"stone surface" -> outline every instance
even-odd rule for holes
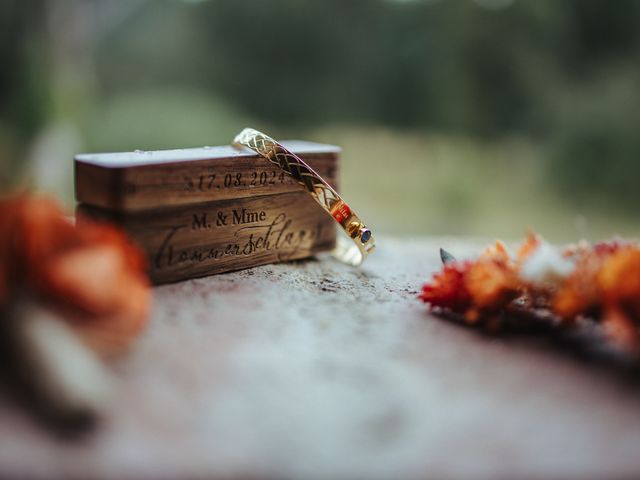
[[[331,259],[268,266],[155,288],[154,318],[132,354],[112,365],[118,393],[99,431],[82,441],[63,442],[34,426],[30,418],[4,400],[0,406],[0,465],[2,476],[145,478],[205,477],[264,478],[583,478],[637,477],[640,473],[640,392],[630,382],[606,369],[587,364],[544,342],[493,338],[433,316],[415,298],[421,284],[439,265],[439,245],[460,256],[476,253],[481,243],[451,239],[398,240],[380,237],[378,249],[361,269],[348,268]]]

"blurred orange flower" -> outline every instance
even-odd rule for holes
[[[630,347],[638,347],[638,326],[640,326],[640,250],[637,246],[625,245],[600,244],[595,247],[592,253],[583,252],[577,263],[575,271],[557,293],[554,300],[554,309],[561,317],[570,319],[579,315],[599,316],[607,332],[620,343]]]
[[[107,355],[120,351],[135,337],[145,324],[149,309],[151,297],[144,256],[116,227],[84,221],[81,228],[76,228],[55,201],[48,198],[25,195],[20,195],[0,201],[0,308],[7,307],[13,298],[30,295],[58,310],[64,311],[64,315],[82,337],[100,353]]]

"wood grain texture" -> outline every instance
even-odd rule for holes
[[[236,270],[264,264],[305,258],[334,247],[336,235],[335,223],[305,191],[218,201],[143,212],[115,212],[84,205],[78,206],[78,226],[82,227],[83,218],[87,217],[110,220],[123,227],[132,239],[146,251],[149,260],[150,276],[155,283],[164,283]]]
[[[76,198],[78,202],[107,209],[128,211],[156,209],[221,200],[299,191],[299,185],[267,160],[248,150],[237,150],[230,147],[213,147],[149,152],[131,152],[77,155],[75,159],[75,176]],[[336,189],[340,148],[332,146],[307,142],[293,141],[284,143],[296,153]]]

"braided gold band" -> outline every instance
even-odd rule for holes
[[[247,147],[278,166],[307,190],[320,206],[329,213],[353,241],[356,245],[339,241],[333,255],[346,263],[356,266],[360,265],[364,260],[375,248],[375,242],[371,232],[331,186],[301,159],[268,136],[253,129],[246,128],[235,137],[233,145],[237,147]]]

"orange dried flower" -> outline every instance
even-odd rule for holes
[[[530,230],[527,233],[525,241],[523,243],[520,247],[517,252],[517,260],[520,264],[535,251],[539,247],[542,242],[541,236]]]
[[[442,271],[434,275],[432,282],[424,285],[420,297],[425,302],[430,304],[434,307],[448,309],[457,313],[464,313],[471,304],[471,297],[466,287],[465,279],[465,275],[471,263],[462,263],[454,262],[444,266]]]
[[[618,248],[604,260],[602,267],[598,273],[597,281],[602,292],[604,305],[617,305],[634,316],[640,318],[640,249],[634,247]]]
[[[473,300],[474,305],[482,310],[491,310],[502,307],[518,295],[518,283],[513,270],[507,263],[493,259],[482,259],[472,264],[467,273],[465,282]]]
[[[432,282],[424,285],[420,298],[431,306],[447,309],[459,314],[463,314],[470,323],[477,320],[481,312],[495,312],[518,295],[515,268],[504,245],[498,241],[494,246],[488,247],[476,261],[452,262],[444,266],[442,271],[434,275]]]
[[[597,277],[599,288],[602,293],[603,319],[605,326],[610,329],[615,326],[615,330],[610,332],[615,338],[625,345],[630,346],[636,346],[638,342],[638,326],[640,322],[640,252],[638,248],[627,247],[614,250],[603,263]]]
[[[566,320],[570,320],[580,315],[598,315],[600,294],[596,278],[602,264],[602,260],[597,256],[590,255],[583,252],[577,260],[575,270],[565,280],[553,296],[551,305],[554,312],[562,318]]]
[[[636,246],[623,244],[619,242],[598,243],[591,249],[581,249],[575,270],[556,294],[553,301],[553,311],[565,319],[571,319],[581,315],[588,315],[602,321],[610,335],[621,344],[631,346],[637,344],[637,325],[640,321],[640,249]]]
[[[63,309],[66,317],[87,341],[101,353],[108,354],[118,351],[127,345],[144,326],[150,303],[149,283],[145,271],[145,260],[138,248],[131,244],[122,232],[110,226],[84,222],[82,228],[76,228],[52,199],[23,195],[0,201],[0,307],[6,306],[14,296],[27,293],[33,295],[55,308]]]

